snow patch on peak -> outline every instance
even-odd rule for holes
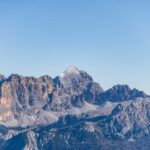
[[[79,74],[80,72],[80,71],[77,67],[73,66],[70,66],[65,72],[65,73],[70,74]]]
[[[64,76],[70,74],[68,75],[72,74],[79,75],[80,74],[80,70],[76,67],[74,66],[70,66],[69,68],[65,70],[66,71],[61,74],[60,75],[61,78],[64,78]]]
[[[62,73],[59,75],[62,79],[65,75],[65,73]]]

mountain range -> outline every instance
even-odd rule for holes
[[[88,150],[113,150],[111,149],[120,150],[149,150],[150,144],[150,96],[143,92],[137,89],[132,89],[127,85],[116,85],[107,90],[103,90],[100,84],[94,81],[92,77],[87,73],[73,66],[71,66],[62,74],[54,78],[47,75],[38,78],[32,77],[26,77],[15,74],[13,74],[6,78],[4,75],[0,75],[0,150]]]

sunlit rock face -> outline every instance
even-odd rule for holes
[[[12,89],[10,84],[8,83],[3,83],[0,88],[0,121],[6,121],[10,119],[13,115],[13,110],[12,110],[15,106],[15,104],[13,100],[14,100],[16,95],[13,95],[14,91]]]
[[[24,77],[17,75],[12,75],[10,76],[0,84],[0,102],[1,106],[5,106],[6,107],[10,106],[12,107],[17,105],[18,107],[23,108],[24,108],[32,106],[40,106],[42,107],[49,99],[49,94],[52,92],[53,88],[53,82],[51,78],[47,76],[39,77],[41,78],[28,77]]]
[[[21,105],[25,107],[31,106],[42,105],[40,104],[44,105],[49,98],[49,94],[52,92],[53,88],[53,83],[52,79],[48,76],[44,76],[39,78],[29,77],[24,77],[17,75],[12,75],[8,78],[7,82],[9,82],[14,90],[16,94],[17,98],[17,100]]]
[[[35,119],[36,120],[35,116],[40,115],[41,112],[43,107],[48,103],[49,99],[49,95],[52,93],[53,89],[53,82],[50,76],[43,76],[39,78],[29,77],[25,77],[13,74],[1,82],[0,87],[0,121],[5,124],[15,126],[20,125],[21,126],[25,124],[26,126],[31,124],[34,124]],[[30,114],[32,114],[30,119],[29,113]]]
[[[0,106],[2,107],[6,107],[7,108],[11,106],[12,105],[12,101],[13,97],[12,98],[13,95],[11,93],[11,85],[8,83],[6,83],[1,86],[1,90],[0,95],[1,93],[0,97],[1,95],[0,102]]]

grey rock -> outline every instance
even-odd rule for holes
[[[99,98],[99,102],[102,103],[106,101],[116,102],[120,102],[124,101],[133,100],[137,99],[138,97],[145,98],[150,96],[146,95],[143,91],[140,91],[136,89],[129,89],[131,88],[127,85],[115,85],[115,86],[102,93],[100,93]]]
[[[145,140],[150,138],[150,97],[143,92],[136,89],[131,89],[126,85],[117,85],[105,92],[100,85],[93,81],[92,77],[85,72],[73,66],[71,66],[62,74],[53,79],[48,76],[43,76],[39,78],[31,77],[26,77],[15,74],[10,75],[7,79],[1,75],[0,78],[0,149],[5,150],[46,150],[50,149],[54,150],[71,149],[94,149],[141,149],[147,150],[150,145]],[[123,148],[119,145],[124,144]],[[139,144],[144,143],[144,146]]]

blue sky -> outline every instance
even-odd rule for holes
[[[115,84],[128,84],[132,87],[135,87],[143,90],[150,94],[150,66],[149,68],[150,60],[150,1],[146,0],[141,1],[141,0],[93,0],[95,1],[87,0],[30,0],[1,0],[0,5],[0,73],[7,76],[12,73],[16,73],[24,75],[28,75],[39,76],[44,74],[48,74],[54,77],[64,71],[69,65],[74,65],[81,69],[86,71],[93,76],[94,80],[99,82],[105,89],[111,87]]]

